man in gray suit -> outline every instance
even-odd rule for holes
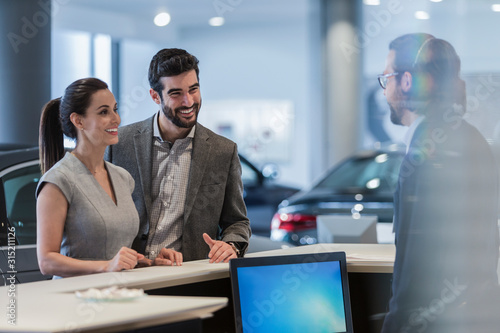
[[[201,105],[198,59],[182,49],[163,49],[152,58],[149,70],[150,94],[154,102],[159,105],[160,111],[150,118],[118,129],[119,143],[108,148],[106,159],[128,170],[136,181],[133,197],[141,222],[139,234],[134,241],[133,248],[159,264],[180,264],[184,261],[210,258],[209,262],[226,262],[245,253],[251,232],[243,196],[243,187],[241,179],[241,168],[236,143],[214,133],[196,122]]]

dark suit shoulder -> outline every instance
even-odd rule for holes
[[[200,138],[205,138],[206,140],[210,140],[212,144],[221,145],[225,147],[231,147],[232,150],[236,144],[236,143],[229,139],[216,133],[209,129],[198,123],[196,126],[196,131],[194,136],[199,135]]]
[[[130,135],[132,135],[142,133],[146,131],[152,131],[153,129],[153,124],[154,116],[151,117],[144,120],[127,125],[123,126],[119,128],[119,134]]]
[[[108,147],[105,153],[105,160],[109,161],[115,164],[124,165],[128,161],[135,156],[134,143],[134,136],[142,134],[146,137],[152,135],[152,124],[154,116],[145,120],[127,125],[118,128],[118,143],[115,144]]]
[[[118,139],[119,139],[118,143],[114,146],[113,150],[120,149],[120,147],[127,147],[132,144],[133,144],[135,135],[143,134],[146,136],[152,136],[153,131],[152,124],[154,117],[147,118],[148,119],[121,127],[119,127],[118,132]]]

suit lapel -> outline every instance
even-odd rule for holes
[[[153,119],[149,118],[144,123],[145,126],[138,131],[134,136],[134,146],[136,158],[136,164],[139,172],[143,193],[142,193],[145,203],[148,216],[150,216],[150,210],[152,202],[151,199],[152,164],[153,134],[152,123]]]
[[[186,195],[187,195],[184,213],[184,223],[186,223],[191,212],[200,186],[201,185],[210,152],[211,146],[208,134],[205,128],[201,125],[197,123],[194,137],[190,171],[190,176]]]

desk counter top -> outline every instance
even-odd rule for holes
[[[118,272],[95,274],[83,276],[15,285],[15,295],[6,297],[11,291],[12,286],[0,287],[0,308],[8,309],[10,302],[15,301],[16,326],[10,325],[7,317],[0,321],[0,332],[61,332],[76,328],[81,331],[110,332],[126,328],[131,329],[189,319],[205,316],[225,306],[228,302],[227,298],[160,296],[148,296],[128,302],[108,302],[90,303],[77,299],[73,292],[93,288],[105,288],[113,286],[150,290],[212,280],[229,278],[229,263],[210,264],[207,259],[185,263],[181,266],[157,266]],[[317,244],[306,246],[252,253],[248,257],[301,254],[317,255],[326,252],[346,251],[348,272],[371,273],[392,273],[395,251],[394,245],[386,244]]]
[[[23,284],[19,285],[19,291],[25,291],[38,290],[42,289],[46,292],[71,292],[93,288],[105,288],[114,285],[131,288],[140,288],[148,290],[225,278],[229,277],[229,263],[210,264],[206,259],[196,261],[186,262],[181,266],[156,266],[118,272],[105,273]],[[331,252],[342,251],[346,252],[348,272],[373,273],[392,273],[395,254],[395,247],[391,244],[317,244],[311,245],[259,252],[249,254],[245,257],[267,256]]]
[[[392,273],[395,256],[395,246],[392,244],[343,244],[339,243],[335,244],[325,243],[302,246],[292,248],[268,251],[249,254],[247,257],[269,256],[278,255],[305,254],[317,254],[327,252],[334,252],[341,251],[346,253],[347,267],[347,272],[366,273]]]
[[[131,301],[109,302],[87,302],[79,299],[72,293],[56,293],[35,295],[23,292],[19,292],[16,297],[17,307],[15,313],[16,319],[14,325],[3,319],[0,322],[0,332],[117,332],[165,324],[209,316],[217,310],[227,305],[227,298],[213,297],[156,296],[148,295]],[[8,309],[7,297],[2,297],[0,304],[1,309]]]

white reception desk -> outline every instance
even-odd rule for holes
[[[149,296],[126,302],[86,302],[76,298],[73,292],[90,288],[103,288],[114,286],[151,290],[225,278],[229,278],[229,263],[211,264],[206,260],[187,262],[178,267],[151,267],[113,273],[103,273],[77,277],[15,285],[15,295],[11,297],[12,286],[0,287],[0,306],[7,314],[13,299],[15,303],[15,325],[9,324],[7,315],[0,320],[0,332],[57,332],[74,331],[111,332],[146,327],[204,317],[227,305],[228,299],[224,297]],[[394,245],[386,244],[317,244],[307,246],[253,253],[246,256],[250,257],[297,254],[318,254],[324,252],[345,251],[347,256],[348,272],[365,273],[392,273],[395,251]]]

